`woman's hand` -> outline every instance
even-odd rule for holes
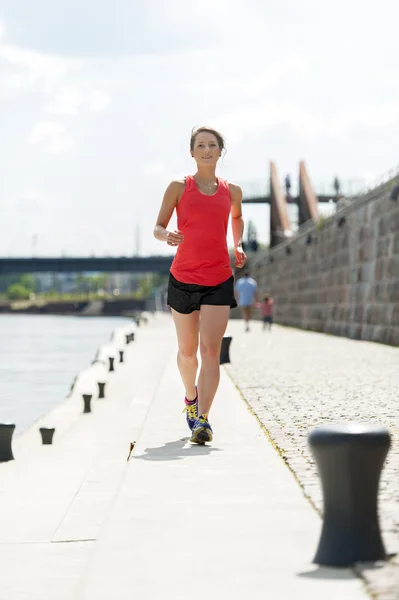
[[[169,246],[177,246],[184,242],[184,237],[182,233],[180,231],[176,230],[174,231],[168,231],[166,237],[166,241]]]
[[[245,264],[247,260],[247,257],[241,245],[241,244],[238,245],[234,247],[234,252],[236,259],[235,266],[238,268],[242,268]]]

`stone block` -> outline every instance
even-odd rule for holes
[[[399,232],[399,211],[396,211],[395,213],[391,215],[389,222],[389,230],[391,233],[395,233]]]
[[[392,306],[391,317],[391,325],[394,326],[398,326],[399,328],[399,305],[396,304]]]
[[[384,263],[383,259],[379,258],[378,259],[375,264],[375,280],[380,281],[384,278]]]

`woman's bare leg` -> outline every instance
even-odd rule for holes
[[[199,311],[195,311],[189,314],[182,314],[172,309],[172,313],[175,325],[178,341],[178,347],[177,362],[179,370],[185,389],[185,395],[188,400],[193,400],[196,396],[195,384],[198,367],[198,361],[197,356],[199,332]]]
[[[208,414],[212,405],[219,384],[220,374],[220,354],[222,339],[226,329],[229,317],[230,306],[222,306],[202,305],[200,311],[199,335],[200,339],[201,368],[199,373],[198,386],[199,405],[198,410],[198,415]]]

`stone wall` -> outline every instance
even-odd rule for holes
[[[253,256],[249,262],[251,274],[258,280],[260,292],[270,292],[275,301],[275,320],[282,324],[359,339],[376,341],[399,346],[399,201],[390,200],[391,185],[384,185],[355,200],[349,205],[341,209],[332,217],[306,227],[293,239],[261,255]]]

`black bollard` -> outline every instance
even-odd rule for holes
[[[121,350],[119,352],[119,358],[120,356],[119,362],[122,363],[124,362],[124,352],[125,351]]]
[[[130,334],[126,334],[126,344],[129,344],[131,340],[130,339]]]
[[[49,428],[41,427],[39,430],[41,434],[42,438],[42,444],[45,445],[51,445],[52,443],[53,436],[55,431],[55,428]]]
[[[232,340],[232,337],[228,336],[224,337],[223,336],[220,355],[220,364],[229,363],[230,363],[229,350],[230,344]]]
[[[105,382],[98,382],[99,390],[99,394],[98,398],[101,399],[101,398],[105,398]]]
[[[83,396],[84,408],[83,413],[91,413],[91,403],[92,395],[90,394],[83,394]]]
[[[343,423],[318,427],[310,433],[308,441],[316,461],[322,485],[324,509],[323,526],[314,562],[320,565],[340,567],[349,566],[357,562],[384,560],[386,555],[380,531],[377,511],[379,482],[382,468],[390,446],[390,435],[388,430],[381,426],[355,423]]]
[[[4,462],[9,461],[14,459],[12,451],[12,438],[15,428],[15,424],[5,423],[0,423],[0,462]]]
[[[110,372],[115,371],[114,366],[114,357],[109,357],[109,370]]]

